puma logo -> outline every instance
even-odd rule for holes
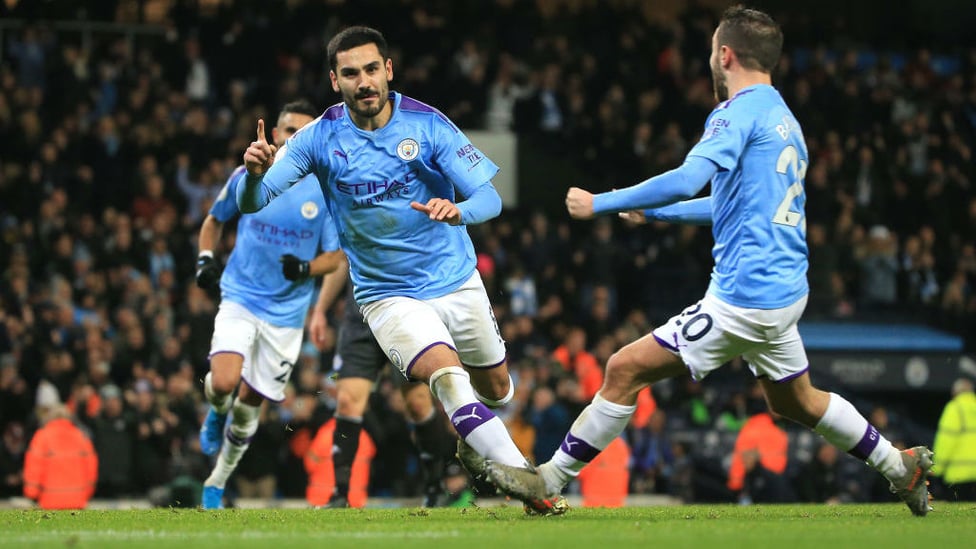
[[[484,419],[477,414],[477,406],[472,406],[471,412],[467,414],[461,415],[455,415],[452,419],[452,423],[456,426],[460,425],[463,421],[474,418],[475,419]]]

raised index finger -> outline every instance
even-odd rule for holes
[[[263,119],[259,119],[257,126],[257,142],[266,142],[264,123]]]

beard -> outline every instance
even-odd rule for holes
[[[713,88],[715,99],[719,102],[723,102],[729,99],[729,94],[726,77],[721,71],[719,67],[715,67],[714,63],[711,67],[713,82]]]
[[[371,91],[371,90],[366,92],[361,92],[353,94],[345,95],[344,101],[348,109],[360,117],[365,118],[372,118],[381,112],[385,106],[388,100],[388,93],[384,90]],[[359,100],[369,97],[376,97],[377,99],[373,105],[360,105]]]

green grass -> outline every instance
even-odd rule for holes
[[[785,548],[858,549],[907,547],[940,549],[976,547],[976,503],[956,504],[940,503],[928,517],[916,518],[901,504],[827,506],[817,505],[758,505],[754,506],[710,505],[608,509],[574,509],[562,517],[526,517],[518,506],[463,509],[229,510],[218,512],[168,509],[144,510],[70,511],[0,510],[0,547],[68,547],[72,548],[135,547],[207,547],[260,548],[318,547],[322,548],[423,547],[486,549],[534,548],[559,549],[567,548],[610,549],[629,547]]]

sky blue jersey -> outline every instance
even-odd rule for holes
[[[235,243],[220,281],[222,299],[241,304],[259,318],[276,326],[302,328],[314,291],[313,278],[295,282],[284,279],[279,258],[285,254],[291,254],[309,262],[323,251],[331,251],[339,248],[335,226],[327,209],[315,175],[308,176],[295,185],[294,190],[255,214],[241,215],[236,199],[237,187],[247,174],[242,166],[233,172],[210,211],[218,221],[225,223],[239,216]]]
[[[787,306],[808,293],[806,236],[804,179],[808,164],[808,152],[800,126],[776,89],[768,85],[757,85],[743,89],[730,99],[718,105],[709,116],[701,139],[687,155],[707,158],[719,167],[712,179],[711,198],[714,243],[713,256],[715,263],[708,291],[731,305],[747,308],[770,309]]]
[[[348,258],[356,301],[361,304],[387,297],[402,295],[424,300],[443,296],[457,289],[473,274],[476,263],[474,249],[464,223],[476,223],[499,214],[501,201],[491,182],[498,169],[451,121],[434,108],[395,92],[390,93],[393,110],[389,123],[372,132],[357,128],[342,103],[330,107],[324,114],[295,133],[286,143],[287,149],[262,178],[260,189],[262,203],[281,194],[271,205],[292,192],[285,192],[293,181],[311,172],[317,176],[338,230],[339,239]],[[435,197],[452,200],[462,212],[462,225],[456,226],[430,220],[426,214],[410,208],[412,200],[423,204]],[[241,188],[238,203],[249,203]],[[468,200],[460,203],[456,191]]]

